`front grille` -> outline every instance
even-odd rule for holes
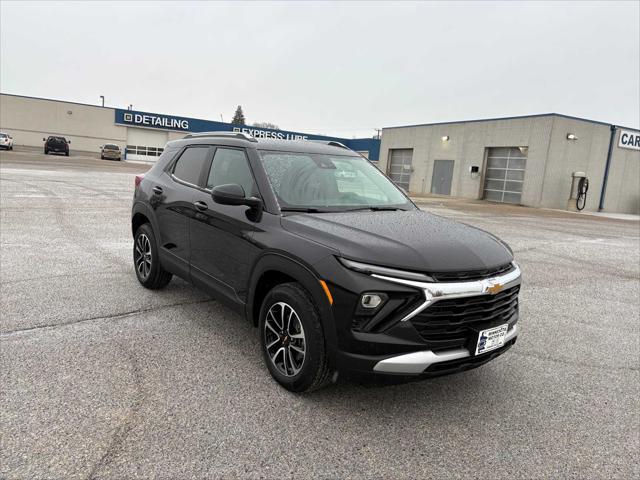
[[[493,324],[507,323],[513,324],[517,319],[515,315],[518,311],[518,294],[520,286],[518,285],[494,295],[483,295],[463,298],[442,300],[436,302],[414,317],[410,321],[427,344],[431,350],[436,351],[466,347],[469,340],[474,337],[477,329],[489,328]]]
[[[442,272],[428,273],[435,280],[439,282],[449,282],[466,281],[477,280],[494,277],[495,276],[502,275],[510,271],[515,267],[510,263],[499,267],[488,269],[470,271],[454,272]]]

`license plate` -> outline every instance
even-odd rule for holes
[[[508,329],[508,324],[503,324],[503,325],[480,331],[478,336],[478,340],[476,348],[475,355],[479,355],[493,350],[502,347],[504,343]]]

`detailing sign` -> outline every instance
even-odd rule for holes
[[[189,130],[189,124],[188,120],[178,118],[152,114],[130,113],[125,112],[123,115],[123,119],[124,123],[145,126],[156,127],[179,130]]]
[[[627,130],[620,130],[619,141],[618,145],[620,148],[624,148],[636,150],[640,150],[640,132],[636,132]]]

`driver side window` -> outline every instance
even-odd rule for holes
[[[238,184],[242,186],[247,197],[257,195],[257,190],[249,164],[245,152],[242,150],[226,148],[217,148],[213,160],[209,173],[207,181],[207,189],[211,189],[217,186],[227,184]]]

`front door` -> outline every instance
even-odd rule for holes
[[[244,149],[217,146],[206,182],[206,191],[197,191],[195,197],[195,203],[198,211],[190,221],[191,279],[198,285],[224,295],[234,301],[245,301],[250,266],[251,250],[258,250],[250,241],[255,224],[248,219],[246,214],[248,207],[215,204],[209,191],[215,186],[234,183],[242,186],[246,196],[254,196],[258,194],[248,160]]]
[[[435,160],[432,174],[431,193],[441,195],[451,195],[451,188],[454,165],[454,160]]]

